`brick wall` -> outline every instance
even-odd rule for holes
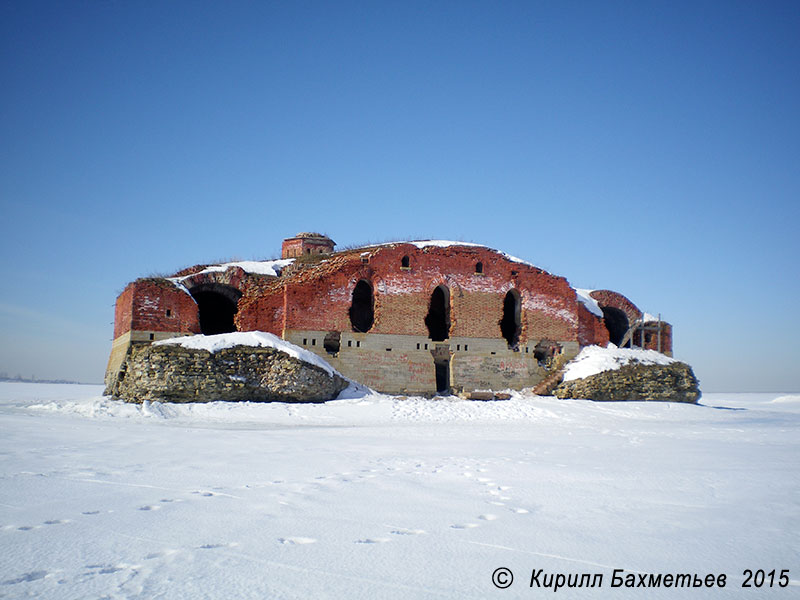
[[[588,310],[582,303],[580,303],[578,315],[579,319],[578,340],[581,346],[593,345],[597,345],[605,347],[609,341],[609,333],[602,319]]]
[[[200,332],[196,303],[190,295],[169,281],[155,278],[151,279],[141,279],[129,284],[116,301],[114,339],[132,330],[141,331],[195,333]]]
[[[621,294],[610,290],[594,290],[589,295],[596,300],[601,307],[612,307],[623,311],[627,316],[629,324],[631,324],[642,316],[642,311],[627,298]]]
[[[485,248],[455,247],[419,249],[409,244],[399,244],[336,256],[322,264],[285,278],[286,307],[284,329],[348,331],[352,329],[349,316],[353,290],[360,280],[368,281],[374,291],[374,323],[369,333],[428,336],[424,321],[434,289],[440,285],[449,289],[450,337],[499,338],[504,299],[508,290],[515,289],[521,294],[521,343],[545,338],[554,340],[577,341],[579,309],[575,294],[565,279],[524,264],[509,261],[497,253]],[[241,325],[274,328],[277,299],[257,301],[247,299],[240,303]],[[280,290],[273,287],[267,294],[280,294]],[[480,261],[483,273],[476,273],[476,265]],[[401,266],[406,255],[409,259],[407,268]]]

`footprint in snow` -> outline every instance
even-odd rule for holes
[[[100,513],[99,509],[94,511],[85,511],[81,513],[84,515],[96,515]]]
[[[234,542],[227,543],[216,543],[206,544],[199,546],[199,549],[214,549],[232,547],[238,546],[238,543]]]
[[[15,578],[3,581],[0,584],[5,585],[12,585],[29,582],[36,581],[45,578],[49,573],[46,571],[42,570],[40,571],[34,571],[23,574]]]
[[[367,539],[358,540],[353,543],[362,544],[374,544],[390,542],[392,540],[389,538],[365,538]]]
[[[46,525],[52,525],[69,523],[72,521],[68,519],[62,520],[56,519],[54,520],[48,520],[43,523]]]
[[[517,508],[512,511],[518,514],[528,514],[529,512],[530,511],[524,508]]]
[[[497,520],[499,516],[492,514],[483,514],[478,517],[478,518],[482,520],[489,521]]]
[[[160,510],[161,507],[156,505],[146,505],[139,507],[138,510],[143,511],[151,511]]]
[[[467,529],[475,528],[479,527],[479,525],[475,523],[467,523],[463,524],[455,524],[451,525],[451,528],[460,530]]]
[[[279,538],[278,541],[283,544],[288,545],[303,545],[316,543],[317,540],[313,538],[303,537],[291,537],[287,538]]]
[[[412,529],[399,528],[389,532],[394,535],[423,535],[427,533],[425,530],[417,529]]]

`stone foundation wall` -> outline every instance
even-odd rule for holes
[[[603,401],[666,401],[696,403],[700,397],[699,383],[690,366],[681,362],[675,362],[668,365],[653,365],[629,364],[617,370],[603,372],[589,377],[563,382],[554,389],[553,394],[559,398],[576,398]]]
[[[189,349],[176,344],[158,345],[135,345],[131,346],[120,374],[115,381],[111,381],[106,393],[129,402],[157,401],[168,402],[249,401],[318,402],[334,399],[348,384],[341,376],[328,374],[325,370],[294,358],[283,352],[265,347],[237,346],[212,353],[205,350]]]

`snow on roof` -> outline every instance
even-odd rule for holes
[[[272,334],[258,331],[236,332],[212,335],[195,335],[178,337],[154,342],[154,345],[178,344],[185,348],[206,350],[213,353],[223,349],[238,346],[269,347],[283,352],[302,361],[321,368],[331,375],[338,374],[324,359],[309,351],[284,340]]]
[[[461,246],[482,247],[486,248],[486,246],[479,244],[467,242],[444,240],[420,240],[422,241],[399,242],[400,243],[408,243],[414,245],[418,248],[431,247],[429,246],[440,247]]]
[[[179,283],[188,278],[199,274],[215,272],[223,272],[230,268],[240,267],[247,273],[272,276],[277,277],[283,269],[294,261],[294,258],[265,261],[241,261],[224,263],[217,265],[211,265],[199,272],[181,277],[174,277],[169,279]]]
[[[413,241],[400,241],[377,244],[371,247],[389,246],[403,244],[408,244],[416,246],[419,250],[428,247],[435,247],[444,248],[457,246],[483,248],[499,254],[508,260],[514,262],[540,269],[538,266],[530,262],[516,257],[485,245],[469,242],[446,240],[417,240]]]
[[[579,288],[574,288],[577,294],[578,300],[584,304],[588,310],[597,316],[603,317],[603,313],[597,301],[589,295],[595,290]]]
[[[631,349],[619,348],[610,343],[606,349],[595,345],[586,347],[568,364],[565,370],[563,380],[568,381],[588,377],[605,371],[616,370],[630,363],[669,365],[676,360],[653,350]]]

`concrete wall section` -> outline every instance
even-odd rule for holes
[[[284,339],[320,355],[345,376],[383,392],[401,394],[436,394],[437,386],[434,353],[437,348],[447,348],[449,372],[448,386],[455,392],[467,392],[479,389],[520,389],[534,386],[550,373],[534,356],[534,346],[523,346],[517,351],[512,351],[504,340],[481,338],[455,337],[444,343],[434,342],[424,336],[414,336],[341,332],[338,351],[330,352],[325,349],[325,339],[331,332],[318,330],[285,330]],[[580,349],[576,342],[565,340],[560,342],[561,352],[571,359]]]

